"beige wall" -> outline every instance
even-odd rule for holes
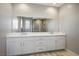
[[[59,27],[60,27],[60,31],[62,31],[66,33],[67,37],[66,40],[67,38],[67,49],[69,49],[77,53],[79,53],[79,46],[78,48],[79,42],[79,4],[64,4],[60,9],[59,18],[60,22]]]
[[[9,4],[0,4],[0,55],[5,55],[6,50],[5,46],[6,48],[6,41],[5,43],[6,39],[5,41],[6,37],[6,34],[11,31],[11,14],[12,16],[11,5]]]

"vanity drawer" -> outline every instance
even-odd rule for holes
[[[46,46],[42,47],[36,47],[34,50],[34,52],[38,52],[47,51],[48,50]]]
[[[53,45],[51,44],[55,43],[55,39],[51,38],[45,38],[47,37],[43,38],[45,37],[41,37],[41,39],[34,40],[36,45]]]
[[[38,45],[45,45],[49,44],[49,41],[48,40],[44,41],[46,40],[38,40],[40,41],[35,41],[35,44]]]
[[[38,39],[35,43],[35,51],[46,51],[55,50],[55,40],[51,40],[47,39],[46,40],[45,39],[38,41]]]
[[[34,52],[37,52],[48,51],[54,50],[54,47],[46,46],[39,46],[41,47],[36,47],[34,50]]]

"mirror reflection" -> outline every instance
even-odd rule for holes
[[[13,30],[17,32],[47,32],[47,18],[38,18],[28,17],[24,17],[18,16],[16,20],[15,18],[13,21]]]

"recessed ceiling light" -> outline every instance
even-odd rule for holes
[[[55,4],[57,3],[52,3]]]
[[[23,9],[27,9],[28,11],[29,7],[27,4],[19,4],[19,8],[25,10]]]
[[[50,7],[49,6],[46,10],[46,12],[50,14],[54,14],[54,13],[56,10],[54,8]]]

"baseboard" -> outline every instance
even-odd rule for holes
[[[75,55],[73,56],[79,56],[79,54],[76,53],[68,49],[64,49],[67,51],[73,54]]]

